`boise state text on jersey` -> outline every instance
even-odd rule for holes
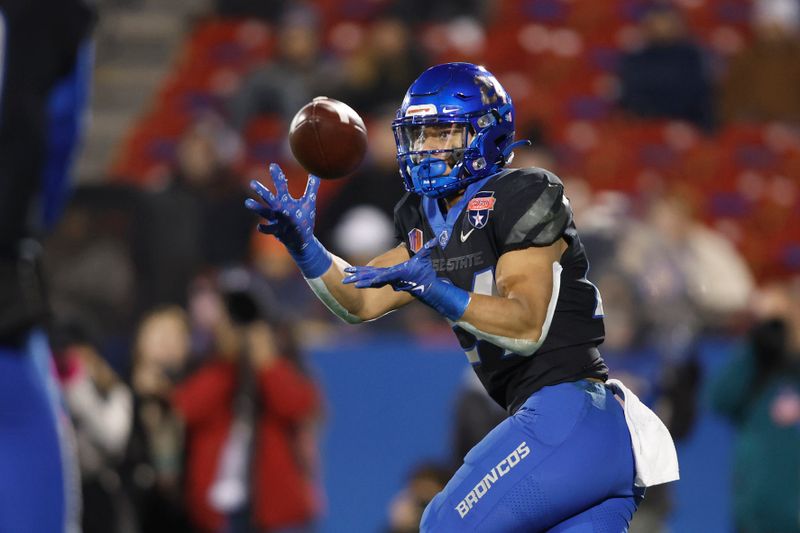
[[[432,250],[432,263],[438,274],[461,288],[478,294],[497,295],[494,273],[499,258],[504,253],[533,246],[549,246],[563,237],[569,246],[561,257],[561,274],[554,273],[554,304],[549,307],[549,329],[543,345],[530,357],[514,354],[485,340],[480,339],[456,325],[453,329],[475,371],[492,398],[512,413],[536,391],[545,386],[590,377],[606,380],[608,371],[597,349],[604,337],[601,299],[596,287],[587,280],[588,260],[576,229],[562,183],[557,176],[542,168],[504,170],[471,185],[463,198],[453,209],[461,211],[446,217],[442,214],[435,199],[407,193],[395,207],[395,221],[398,240],[405,243],[411,255],[418,250],[418,245],[438,235],[443,245]]]

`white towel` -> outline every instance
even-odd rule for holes
[[[624,413],[630,434],[636,469],[635,485],[641,487],[652,486],[674,481],[679,479],[679,468],[677,454],[672,438],[667,428],[654,412],[641,402],[638,397],[618,380],[610,379],[605,383],[624,400]]]

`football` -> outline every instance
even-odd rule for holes
[[[321,96],[315,98],[296,113],[290,125],[289,132],[290,147],[295,158],[308,172],[324,179],[335,179],[343,177],[355,171],[363,160],[367,145],[367,134],[365,125],[358,113],[345,103],[328,97]]]

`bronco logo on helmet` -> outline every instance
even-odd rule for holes
[[[488,77],[484,76],[475,76],[475,82],[478,86],[481,93],[481,102],[486,105],[494,103],[498,101],[498,95],[494,85]]]

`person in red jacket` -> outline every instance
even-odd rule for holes
[[[275,337],[286,328],[278,328],[261,318],[238,320],[235,312],[221,313],[216,330],[217,352],[213,358],[177,387],[173,395],[173,405],[185,422],[187,450],[186,465],[186,497],[190,518],[200,530],[210,533],[263,533],[311,531],[321,506],[314,478],[314,446],[307,446],[319,418],[320,394],[314,382],[279,348],[283,344]],[[245,307],[252,306],[243,292],[234,298],[245,298]]]

